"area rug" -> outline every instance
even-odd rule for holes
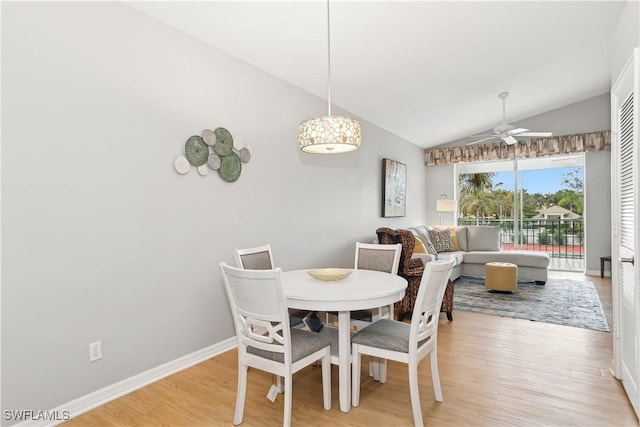
[[[484,278],[478,277],[462,276],[454,282],[454,310],[470,311],[488,314],[570,326],[609,332],[608,324],[596,290],[593,283],[566,279],[549,279],[545,285],[537,285],[533,282],[518,282],[518,290],[512,293],[489,292],[484,285]]]

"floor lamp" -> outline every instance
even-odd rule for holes
[[[440,225],[442,225],[442,216],[443,212],[455,212],[455,200],[447,199],[447,194],[442,194],[439,200],[437,200],[436,210],[439,214],[440,218]]]

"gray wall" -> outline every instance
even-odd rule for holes
[[[611,252],[610,231],[611,218],[610,205],[610,151],[585,154],[585,224],[587,237],[585,242],[586,260],[586,270],[590,272],[599,272],[599,257],[607,255]],[[610,99],[608,93],[584,101],[513,123],[516,127],[552,131],[555,135],[574,134],[610,129]],[[439,223],[439,216],[435,209],[436,201],[442,192],[451,196],[455,194],[454,183],[454,165],[436,165],[427,167],[427,223]],[[443,214],[449,217],[443,219],[443,223],[452,224],[452,214]],[[447,145],[459,145],[470,142],[467,140],[460,140]]]
[[[220,280],[218,262],[232,262],[232,248],[272,243],[276,263],[285,269],[351,265],[355,241],[371,241],[378,226],[401,227],[423,223],[426,214],[425,177],[422,149],[363,121],[363,144],[358,152],[336,156],[304,155],[297,149],[296,134],[299,121],[327,113],[325,102],[150,19],[119,2],[22,3],[2,2],[2,409],[48,409],[233,336],[232,322]],[[237,183],[225,183],[214,173],[202,178],[195,170],[181,177],[172,166],[189,136],[220,125],[243,137],[254,153]],[[407,217],[394,219],[381,219],[381,160],[386,157],[408,164]],[[104,359],[94,363],[88,361],[88,343],[102,339]]]

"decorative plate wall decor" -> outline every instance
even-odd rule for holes
[[[193,165],[201,176],[208,176],[208,170],[217,170],[220,177],[227,182],[235,182],[240,176],[242,169],[242,163],[248,163],[251,158],[250,148],[245,146],[244,138],[237,136],[233,136],[227,129],[221,127],[214,129],[203,129],[201,136],[195,135],[188,138],[185,144],[185,155],[178,156],[175,161],[174,166],[177,172],[184,175],[188,173]]]
[[[179,156],[175,161],[175,168],[177,172],[183,175],[189,172],[191,166],[189,162],[186,157],[182,156]]]
[[[208,166],[213,170],[217,170],[219,169],[221,165],[221,160],[220,158],[217,154],[213,153],[209,155],[208,162]]]
[[[230,155],[233,150],[233,138],[229,132],[229,131],[224,128],[217,128],[214,132],[216,139],[214,146],[214,150],[220,157],[224,157]]]
[[[218,171],[223,180],[230,182],[235,182],[239,178],[242,168],[240,159],[238,155],[234,152],[229,155],[221,158],[221,165]]]
[[[202,138],[207,145],[212,146],[216,143],[216,138],[213,130],[209,129],[205,129],[202,133]]]
[[[191,136],[187,141],[185,145],[185,153],[186,157],[190,164],[197,167],[202,165],[206,163],[208,158],[209,152],[209,148],[200,136]]]

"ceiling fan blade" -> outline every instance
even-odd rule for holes
[[[509,135],[505,136],[507,137],[502,137],[502,138],[505,142],[508,145],[512,145],[517,143],[518,142],[513,136]]]
[[[518,134],[518,136],[531,137],[547,137],[552,136],[552,132],[530,132],[526,131],[528,132],[523,132]]]
[[[518,128],[507,131],[506,133],[510,135],[517,135],[528,132],[529,130],[530,129],[521,128]]]
[[[498,138],[499,137],[495,135],[486,138],[480,139],[469,143],[466,145],[474,145],[481,142],[489,140]]]

